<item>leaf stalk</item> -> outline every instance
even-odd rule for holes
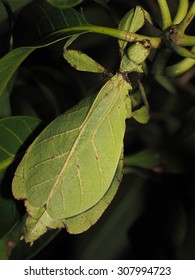
[[[69,37],[73,35],[71,34],[78,33],[82,33],[80,34],[89,33],[96,33],[105,35],[117,38],[118,39],[123,40],[129,42],[138,42],[146,40],[149,40],[152,48],[157,48],[160,46],[162,39],[159,37],[152,37],[144,35],[134,33],[118,29],[100,26],[92,25],[83,25],[79,26],[75,26],[61,29],[54,32],[48,36],[48,43],[45,44],[45,46],[51,44],[51,42],[50,38],[52,37],[52,44],[63,39],[63,34],[67,34],[70,33]],[[47,41],[47,37],[43,39],[45,43]],[[40,44],[40,48],[42,45],[42,41],[37,43]]]
[[[187,13],[189,5],[189,1],[187,0],[180,0],[179,2],[179,6],[177,12],[173,21],[173,24],[178,24],[183,20]]]
[[[176,77],[184,73],[194,66],[195,64],[195,60],[190,58],[186,58],[177,63],[168,67],[167,67],[165,72],[167,76],[172,77]],[[194,48],[193,46],[192,51],[195,51],[195,47]]]
[[[180,23],[178,26],[178,29],[182,32],[184,33],[186,29],[194,17],[195,15],[195,1],[194,1],[191,6],[191,7],[188,12],[186,16],[184,18]]]
[[[172,23],[172,21],[170,11],[166,0],[157,0],[161,13],[162,19],[162,29],[164,30],[168,28]]]

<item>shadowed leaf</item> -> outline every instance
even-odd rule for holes
[[[15,158],[16,154],[17,154],[18,150],[22,148],[27,138],[31,135],[35,128],[40,124],[40,120],[36,118],[30,117],[26,117],[11,117],[5,118],[0,120],[0,136],[1,134],[0,141],[0,180],[1,184],[0,191],[0,204],[1,208],[0,213],[0,238],[7,233],[14,224],[18,219],[18,211],[16,205],[14,201],[10,195],[10,191],[9,187],[10,179],[13,175],[8,173],[8,168]],[[7,174],[4,173],[7,172]]]
[[[78,5],[84,1],[82,0],[48,0],[46,1],[55,7],[62,9],[70,8],[75,6]]]
[[[0,59],[0,96],[5,89],[7,84],[12,76],[21,64],[35,49],[40,48],[45,46],[70,37],[76,34],[81,34],[87,31],[75,30],[71,31],[67,29],[73,26],[77,26],[87,24],[81,15],[76,11],[72,9],[61,10],[53,7],[44,1],[33,1],[33,2],[23,9],[23,10],[19,15],[14,28],[13,35],[14,46],[17,47]]]

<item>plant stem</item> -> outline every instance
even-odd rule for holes
[[[171,54],[171,50],[167,48],[163,49],[159,49],[152,68],[151,73],[153,77],[154,75],[155,80],[164,88],[173,94],[177,93],[176,92],[175,87],[165,75],[165,71],[166,65],[169,59]]]
[[[162,19],[162,26],[163,24],[162,29],[164,30],[169,27],[172,23],[172,21],[170,11],[166,0],[157,0],[161,13]]]
[[[180,0],[179,3],[179,7],[175,16],[174,21],[173,19],[173,24],[178,24],[183,20],[187,13],[189,5],[189,1],[187,0]]]
[[[156,48],[160,46],[162,39],[159,37],[152,37],[133,33],[118,29],[110,28],[101,26],[89,25],[84,25],[82,26],[76,26],[65,28],[59,30],[54,32],[47,37],[44,37],[44,45],[50,45],[52,40],[52,44],[61,40],[66,37],[64,36],[63,38],[63,34],[67,34],[66,38],[67,37],[71,37],[71,34],[77,33],[84,34],[89,32],[94,33],[102,34],[114,37],[118,39],[123,40],[129,42],[138,42],[146,40],[149,40],[151,44],[151,47]],[[42,46],[42,41],[41,41],[37,43],[39,44],[38,45]]]
[[[185,17],[178,26],[178,29],[182,32],[184,33],[186,29],[192,20],[195,14],[195,2],[194,0],[193,4],[192,4],[190,9]]]
[[[195,46],[195,36],[193,36],[183,35],[181,39],[179,39],[179,45],[182,46]]]
[[[195,59],[195,52],[193,50],[189,50],[185,48],[178,45],[173,45],[172,48],[175,52],[181,56],[188,58],[190,58]]]
[[[166,75],[168,75],[170,77],[176,77],[184,73],[189,70],[189,69],[195,65],[195,60],[193,59],[188,58],[184,59],[180,62],[171,66],[167,67],[166,71]]]
[[[195,65],[195,61],[194,59],[186,58],[181,61],[177,63],[166,68],[166,75],[170,76],[171,77],[176,77],[184,73],[194,66]],[[192,50],[195,51],[195,47],[193,47]]]

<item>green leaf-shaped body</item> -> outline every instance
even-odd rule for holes
[[[70,63],[71,66],[80,71],[84,71],[96,73],[102,73],[106,72],[106,71],[103,66],[102,66],[94,60],[87,55],[81,52],[82,51],[72,50],[65,50],[64,53],[64,57],[68,63]]]
[[[26,203],[29,212],[29,216],[26,221],[26,225],[24,231],[25,238],[26,242],[32,242],[38,238],[38,237],[46,232],[48,227],[53,228],[59,228],[66,227],[66,229],[69,233],[76,234],[84,232],[97,222],[97,221],[101,216],[111,202],[117,191],[121,181],[122,177],[123,157],[123,152],[119,161],[118,166],[111,184],[108,190],[98,203],[89,209],[77,215],[67,219],[61,221],[55,220],[48,215],[47,211],[45,211],[44,207],[38,208],[33,207]]]
[[[55,120],[40,134],[29,148],[17,170],[13,182],[13,190],[14,196],[18,199],[25,199],[27,210],[31,216],[28,221],[37,219],[38,224],[41,217],[45,217],[39,226],[44,228],[48,227],[52,228],[61,227],[65,220],[81,214],[96,205],[104,196],[110,187],[116,171],[123,148],[123,140],[125,129],[125,119],[131,116],[131,102],[128,93],[131,88],[130,84],[125,80],[121,74],[116,74],[102,88],[95,99],[90,98],[82,102]],[[40,235],[37,231],[36,238]]]

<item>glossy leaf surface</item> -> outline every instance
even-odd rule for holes
[[[67,27],[78,26],[82,24],[87,24],[81,15],[76,11],[72,9],[61,10],[57,8],[53,7],[44,1],[33,1],[32,3],[25,7],[18,17],[18,20],[15,25],[13,33],[13,39],[15,48],[0,59],[0,96],[3,93],[8,83],[12,76],[24,60],[36,49],[53,43],[63,39],[68,38],[74,35],[83,33],[83,31],[74,31],[70,32],[66,29]],[[65,28],[65,31],[59,31],[57,30]]]

